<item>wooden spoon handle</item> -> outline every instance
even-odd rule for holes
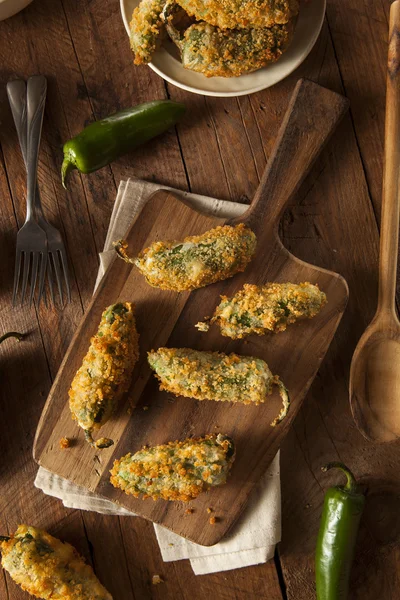
[[[277,230],[282,214],[316,159],[322,149],[348,108],[348,99],[309,80],[301,79],[296,85],[280,128],[275,146],[266,168],[255,196],[249,210],[238,221],[244,221],[254,230],[272,227]]]
[[[388,313],[396,318],[395,302],[397,261],[398,253],[399,216],[400,136],[400,2],[396,0],[391,6],[390,13],[386,108],[385,135],[385,162],[383,184],[380,248],[380,261],[378,310],[381,314]]]

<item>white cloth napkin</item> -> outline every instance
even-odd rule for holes
[[[279,452],[260,482],[253,491],[244,512],[227,536],[219,543],[211,547],[205,547],[189,541],[156,524],[154,526],[163,561],[189,559],[196,575],[228,570],[266,562],[274,555],[275,545],[281,540],[281,511],[279,457]],[[176,197],[193,207],[214,215],[229,218],[241,215],[248,208],[244,204],[224,201],[185,192],[137,179],[121,181],[112,215],[104,249],[100,256],[100,267],[96,284],[96,288],[113,256],[112,242],[124,236],[133,220],[153,193],[160,189],[173,191]],[[87,510],[106,514],[133,517],[133,513],[74,484],[40,467],[35,480],[35,486],[47,494],[61,499],[64,505],[69,508]]]

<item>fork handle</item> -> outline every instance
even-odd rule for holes
[[[23,80],[14,80],[7,83],[7,93],[20,145],[25,166],[27,166],[27,100],[26,96],[27,92],[26,87],[26,82]],[[43,212],[38,188],[36,185],[35,198],[35,202],[36,212],[39,218],[43,216]]]
[[[27,85],[27,159],[26,163],[27,171],[27,220],[35,216],[35,193],[37,181],[37,168],[41,133],[44,111],[47,88],[47,82],[45,77],[41,75],[29,77]]]

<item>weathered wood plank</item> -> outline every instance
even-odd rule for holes
[[[380,220],[381,190],[382,182],[386,83],[386,77],[389,1],[385,0],[381,2],[350,0],[345,4],[335,1],[328,2],[327,17],[330,32],[334,46],[344,90],[351,102],[351,113],[370,193],[378,220]]]
[[[0,419],[3,425],[0,446],[2,459],[0,465],[0,483],[2,491],[0,498],[0,531],[6,533],[14,532],[18,524],[26,522],[49,529],[53,534],[59,530],[63,538],[73,542],[66,528],[66,522],[76,514],[79,520],[74,525],[73,529],[75,536],[80,534],[79,550],[87,555],[87,548],[83,527],[78,514],[64,509],[61,504],[50,497],[46,497],[32,485],[37,469],[31,455],[34,432],[46,396],[50,387],[49,367],[44,351],[35,309],[19,308],[11,309],[11,298],[14,264],[15,238],[17,230],[15,214],[10,195],[2,154],[0,152],[0,196],[1,200],[0,223],[0,255],[2,259],[0,264],[1,300],[0,318],[1,326],[0,335],[9,330],[17,330],[26,334],[26,338],[20,343],[13,339],[8,340],[1,345],[1,358]],[[0,579],[0,595],[15,600],[21,600],[27,596],[4,574]]]
[[[313,551],[323,492],[331,478],[321,477],[318,468],[323,460],[337,456],[347,460],[356,471],[392,480],[393,490],[374,495],[367,511],[354,572],[353,595],[356,599],[395,598],[399,559],[396,503],[398,464],[390,448],[377,448],[364,442],[353,427],[348,408],[346,381],[352,349],[373,310],[376,281],[376,228],[367,202],[367,190],[349,121],[337,137],[335,149],[328,152],[300,192],[301,206],[288,212],[282,229],[286,245],[303,258],[323,257],[326,265],[351,276],[351,300],[345,321],[282,454],[282,475],[284,506],[282,557],[289,598],[311,600],[313,593]],[[126,105],[154,97],[164,97],[165,89],[160,79],[147,68],[133,69],[117,3],[64,1],[66,20],[59,2],[37,2],[20,15],[1,24],[2,47],[1,82],[13,72],[25,76],[39,70],[51,75],[39,175],[46,212],[65,233],[76,276],[73,313],[39,315],[51,372],[55,372],[80,317],[80,293],[84,306],[89,301],[97,267],[96,250],[101,247],[115,193],[115,182],[131,173],[182,187],[187,183],[174,133],[152,147],[119,161],[112,167],[82,180],[76,173],[71,180],[71,192],[66,196],[59,186],[60,144],[86,122]],[[186,99],[191,110],[178,131],[188,174],[193,190],[235,200],[242,195],[251,197],[275,136],[296,74],[271,90],[237,101],[245,127],[238,126],[236,101],[203,99],[169,88],[172,96]],[[352,115],[368,185],[377,212],[380,200],[384,97],[384,77],[380,60],[386,61],[386,22],[389,2],[328,1],[328,20],[345,90],[352,102]],[[52,527],[62,518],[58,503],[48,498],[30,496],[33,472],[19,457],[24,454],[30,462],[29,433],[35,408],[37,417],[44,399],[39,392],[43,378],[37,375],[37,368],[47,371],[42,362],[30,364],[24,350],[10,341],[4,349],[10,384],[5,385],[6,399],[19,398],[12,422],[22,418],[17,437],[7,434],[8,453],[19,466],[19,480],[3,489],[2,517],[9,522],[15,493],[20,501],[40,511],[42,523]],[[254,570],[267,579],[267,573],[275,574],[271,564],[236,572],[195,578],[186,560],[173,566],[162,564],[150,525],[139,520],[128,531],[122,518],[122,540],[134,533],[136,537],[126,542],[128,569],[143,598],[162,597],[163,586],[150,586],[151,574],[164,574],[169,596],[177,588],[176,599],[195,589],[200,600],[227,584],[226,598],[237,598],[241,577],[245,588],[243,598],[254,598]],[[326,29],[300,73],[315,77],[319,82],[339,91],[342,87]],[[2,301],[1,317],[23,326],[31,318],[26,311],[7,312],[14,259],[10,243],[16,233],[11,210],[3,228],[10,272],[5,274],[1,264]],[[23,198],[23,168],[14,138],[7,132],[2,141],[14,199]],[[107,554],[102,545],[103,531],[96,530],[97,515],[84,516],[98,569],[107,573]],[[103,527],[110,543],[118,543],[114,517],[107,517]],[[18,600],[26,596],[13,587],[11,598]],[[116,565],[115,577],[126,577],[126,570]],[[241,145],[233,151],[230,147],[230,134]],[[147,555],[139,541],[151,540]],[[45,41],[39,39],[43,21],[46,25]],[[377,509],[386,517],[376,524]],[[2,111],[2,125],[10,126]],[[385,489],[383,482],[377,482],[376,489]],[[4,96],[0,98],[0,111],[4,108]],[[6,192],[1,188],[2,207]],[[235,167],[236,150],[240,169]]]

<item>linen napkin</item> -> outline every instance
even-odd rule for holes
[[[189,559],[194,572],[197,575],[234,569],[266,562],[274,555],[275,545],[281,540],[281,511],[279,457],[279,452],[260,482],[253,491],[243,514],[221,542],[211,547],[205,547],[189,541],[171,532],[159,525],[154,526],[163,560],[167,562],[176,560]],[[104,249],[100,256],[100,266],[95,288],[99,283],[113,256],[112,242],[123,237],[134,219],[152,194],[159,189],[172,191],[174,195],[193,208],[214,215],[229,218],[242,215],[248,207],[244,204],[219,200],[132,178],[127,181],[121,181],[111,218]],[[48,495],[59,498],[66,507],[97,512],[104,514],[133,517],[133,513],[115,504],[40,467],[35,480],[35,486]]]

